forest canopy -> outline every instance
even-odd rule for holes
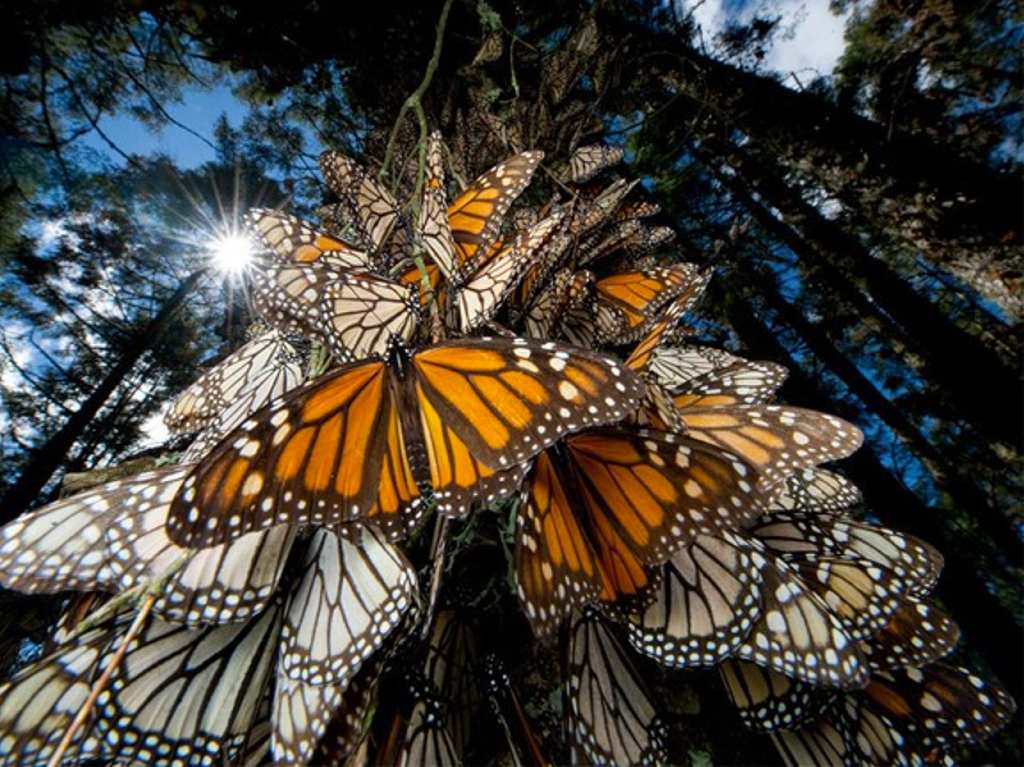
[[[1011,1],[851,0],[815,3],[475,0],[367,5],[143,2],[72,4],[46,0],[5,7],[0,230],[0,685],[0,764],[162,762],[147,737],[228,763],[687,763],[824,763],[952,758],[965,763],[1020,763],[1024,582],[1024,409],[1019,330],[1024,308],[1021,10]],[[223,732],[170,733],[131,689],[164,684],[163,671],[137,672],[144,649],[178,643],[217,658],[212,676],[255,679]],[[780,68],[782,46],[806,55],[808,16],[843,33],[826,70]],[[68,687],[42,732],[5,701],[29,700],[43,672]],[[387,593],[369,612],[369,634],[315,656],[366,613],[369,572]],[[217,697],[181,671],[183,708]],[[791,645],[756,641],[780,621]]]

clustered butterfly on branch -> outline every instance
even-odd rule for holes
[[[786,369],[700,345],[680,319],[699,300],[711,272],[664,253],[673,230],[646,222],[659,209],[613,173],[623,151],[594,145],[576,150],[547,204],[510,211],[543,160],[541,152],[521,152],[484,173],[449,202],[441,137],[433,134],[427,148],[427,176],[412,217],[368,170],[334,152],[322,156],[324,174],[337,199],[315,225],[269,209],[252,211],[248,221],[267,249],[252,275],[252,304],[260,322],[251,340],[189,387],[166,416],[171,430],[198,434],[178,464],[81,492],[0,529],[0,584],[18,591],[115,595],[115,609],[145,594],[147,613],[110,609],[80,623],[81,609],[69,609],[51,651],[0,687],[0,766],[89,761],[156,764],[458,764],[473,752],[474,723],[489,711],[500,721],[516,763],[647,764],[668,760],[664,717],[646,687],[642,656],[667,669],[717,668],[743,723],[770,736],[790,764],[924,763],[940,760],[1005,724],[1015,705],[999,687],[942,660],[956,645],[958,629],[929,599],[943,565],[938,551],[910,536],[854,518],[861,494],[848,480],[820,466],[852,454],[863,440],[857,427],[822,413],[773,403]],[[447,520],[479,518],[485,508],[515,520],[508,565],[521,610],[539,643],[561,635],[564,754],[547,753],[500,655],[483,646],[458,582],[435,604],[438,583],[416,571],[407,553],[438,518],[427,571],[443,577]],[[303,349],[311,344],[329,364],[303,365]]]

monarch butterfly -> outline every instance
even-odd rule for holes
[[[473,720],[482,698],[479,682],[481,667],[477,639],[472,619],[465,612],[450,608],[437,611],[427,650],[425,674],[431,685],[445,703],[448,729],[457,753],[461,754],[470,740]]]
[[[626,624],[630,643],[639,651],[654,658],[664,665],[678,667],[711,666],[734,654],[747,638],[761,614],[763,601],[762,584],[763,572],[770,565],[766,558],[742,537],[724,530],[716,536],[699,535],[688,545],[675,552],[665,565],[663,576],[654,588],[654,599],[631,616]]]
[[[615,211],[610,218],[611,223],[619,223],[630,220],[648,218],[658,214],[661,210],[661,206],[653,201],[638,199],[623,202]]]
[[[599,615],[590,609],[574,618],[570,627],[565,651],[567,680],[567,720],[570,737],[589,763],[596,765],[638,765],[656,764],[665,760],[665,729],[642,680],[635,670],[619,642]]]
[[[606,336],[606,340],[615,343],[628,343],[639,339],[657,318],[659,310],[675,297],[688,290],[700,280],[700,272],[694,264],[678,264],[671,267],[648,270],[619,273],[599,280],[594,284],[598,301],[598,312],[605,311],[622,316],[620,323],[625,329],[619,334]]]
[[[943,559],[940,553],[928,544],[913,537],[890,529],[866,524],[846,518],[810,513],[780,512],[766,515],[747,531],[765,545],[768,550],[792,560],[808,556],[828,556],[852,560],[865,560],[892,572],[904,582],[910,595],[925,595],[935,587],[943,566]]]
[[[622,179],[617,179],[597,194],[593,199],[578,203],[575,210],[575,214],[569,224],[569,228],[574,237],[581,238],[595,228],[604,224],[613,216],[625,198],[640,181],[628,182]]]
[[[204,428],[219,419],[224,409],[240,400],[247,400],[259,407],[270,399],[283,393],[301,381],[301,370],[295,361],[299,354],[282,334],[275,330],[270,330],[249,341],[204,374],[180,394],[164,417],[165,423],[172,432],[184,433]]]
[[[839,512],[858,506],[863,500],[861,493],[857,487],[843,476],[822,468],[807,468],[789,475],[766,491],[768,497],[766,508],[771,511],[796,511]]]
[[[400,536],[422,511],[422,489],[430,483],[442,513],[463,514],[474,500],[492,501],[513,493],[524,472],[523,463],[569,431],[622,418],[637,402],[639,382],[613,359],[548,343],[488,338],[446,342],[409,354],[396,344],[390,361],[371,360],[342,366],[258,412],[228,437],[189,475],[173,503],[167,526],[171,539],[192,546],[209,546],[276,523],[321,524],[368,520]]]
[[[863,434],[858,428],[836,417],[814,411],[784,406],[759,405],[720,407],[691,407],[679,411],[688,434],[697,439],[737,454],[758,470],[763,487],[777,483],[793,472],[845,457],[856,451],[863,442]]]
[[[596,231],[580,244],[577,266],[586,266],[595,261],[601,260],[616,252],[623,253],[623,266],[626,270],[642,268],[638,262],[639,258],[674,240],[675,232],[670,227],[651,227],[636,219],[628,219],[617,224],[608,232]]]
[[[669,390],[675,389],[695,378],[740,361],[742,359],[720,349],[693,345],[681,346],[672,346],[664,345],[653,350],[647,367],[659,383]]]
[[[367,725],[366,717],[376,694],[378,680],[394,649],[381,646],[387,634],[400,635],[410,628],[416,611],[410,609],[402,618],[400,605],[416,597],[414,573],[397,550],[374,534],[367,533],[359,545],[350,544],[321,528],[307,552],[305,575],[289,597],[273,693],[271,752],[277,764],[340,764],[359,745]],[[338,599],[316,598],[314,592],[326,590]],[[330,613],[329,623],[322,620],[324,611]],[[298,630],[287,626],[291,620]],[[390,594],[381,591],[391,586]]]
[[[357,212],[359,225],[365,240],[373,250],[380,251],[396,228],[401,216],[398,204],[390,192],[354,161],[340,153],[329,150],[320,155],[319,159],[322,172],[330,188],[353,209]]]
[[[562,444],[563,459],[555,450],[538,455],[524,488],[517,519],[516,567],[517,590],[527,616],[538,635],[548,633],[558,626],[571,609],[599,599],[606,604],[637,594],[649,581],[647,567],[663,563],[672,552],[702,533],[713,534],[723,528],[740,527],[753,521],[756,505],[751,493],[757,476],[743,461],[726,452],[711,449],[687,436],[646,430],[597,429],[568,437]]]
[[[577,148],[569,158],[569,179],[574,183],[582,183],[589,180],[605,169],[621,162],[624,156],[624,150],[620,147],[616,147],[597,144]]]
[[[197,630],[153,619],[129,645],[124,658],[97,699],[93,723],[88,732],[80,730],[69,753],[80,757],[122,762],[168,764],[177,759],[192,764],[237,763],[262,702],[274,652],[281,611],[279,602],[251,621]],[[112,625],[91,631],[18,673],[10,682],[0,686],[0,727],[6,735],[0,746],[0,765],[43,765],[89,694],[96,677],[111,663],[130,622],[123,617]]]
[[[284,613],[279,675],[316,685],[344,685],[399,625],[405,612],[416,605],[418,598],[416,574],[401,552],[370,527],[351,532],[352,541],[323,528],[315,532],[306,549],[299,581],[291,593]]]
[[[0,581],[5,587],[28,593],[56,593],[69,590],[116,592],[150,582],[189,554],[188,563],[164,584],[160,599],[154,604],[154,614],[191,626],[246,620],[265,608],[272,598],[296,534],[286,526],[278,526],[197,552],[189,552],[173,543],[165,530],[170,504],[192,467],[174,466],[99,486],[44,507],[0,528]]]
[[[354,752],[364,740],[369,715],[374,705],[379,678],[390,653],[379,652],[368,661],[346,687],[341,704],[336,707],[333,715],[319,741],[312,763],[318,764],[341,765]]]
[[[680,409],[695,407],[719,407],[733,405],[753,405],[764,404],[771,401],[788,376],[788,370],[783,366],[768,362],[741,360],[729,365],[692,378],[671,390],[675,406]]]
[[[481,176],[450,205],[446,205],[440,138],[435,133],[428,144],[428,163],[429,177],[424,187],[420,231],[426,248],[448,284],[447,297],[451,304],[449,321],[464,331],[472,330],[491,318],[501,302],[515,286],[537,250],[553,236],[564,215],[562,209],[556,211],[521,234],[512,246],[502,247],[497,241],[502,221],[511,204],[528,184],[543,153],[527,152],[505,161]]]
[[[253,301],[256,308],[266,321],[281,329],[321,339],[340,361],[349,361],[385,353],[392,338],[410,341],[416,329],[420,311],[414,287],[371,274],[337,270],[315,263],[311,264],[274,264],[258,275],[254,282]]]
[[[553,276],[549,285],[539,293],[529,307],[524,317],[524,323],[527,336],[535,338],[546,338],[556,332],[563,320],[592,300],[594,277],[590,271],[582,270],[574,273],[567,269],[562,269]],[[579,326],[578,322],[569,321],[564,325]]]
[[[863,686],[867,678],[868,669],[859,646],[851,637],[847,628],[824,600],[814,593],[785,560],[775,558],[762,574],[762,592],[765,598],[761,613],[744,643],[737,648],[736,657],[812,684],[847,689]]]
[[[570,260],[569,253],[574,240],[567,224],[574,214],[575,199],[556,208],[552,206],[550,213],[561,214],[563,225],[556,228],[546,242],[538,249],[532,262],[524,271],[516,292],[516,299],[513,303],[513,308],[521,317],[529,314],[538,300],[540,293],[548,287],[554,271]],[[519,231],[523,231],[538,223],[534,222],[526,226],[515,227]]]
[[[899,596],[912,587],[908,580],[873,562],[807,554],[773,557],[759,540],[736,533],[699,537],[692,545],[677,552],[665,565],[663,577],[653,586],[654,600],[629,618],[629,638],[634,647],[663,664],[676,667],[711,666],[731,656],[752,658],[759,664],[813,684],[852,685],[863,679],[863,661],[854,642],[881,629],[899,607]]]
[[[645,329],[646,333],[633,350],[626,362],[627,367],[638,372],[646,372],[650,363],[653,353],[660,347],[669,331],[675,326],[681,316],[689,310],[700,298],[710,280],[711,272],[707,268],[694,278],[684,291],[671,301],[663,308],[659,317]]]
[[[251,366],[246,380],[231,398],[218,393],[217,397],[228,403],[203,429],[186,449],[178,460],[182,463],[196,463],[227,434],[239,425],[252,413],[299,385],[303,379],[303,373],[298,361],[299,355],[293,346],[285,341],[278,343],[277,339],[260,337],[249,343],[266,342],[274,345],[273,355],[263,355],[264,363],[261,368],[256,361]],[[271,331],[267,336],[280,337],[278,331]]]
[[[864,644],[865,652],[872,668],[876,670],[905,666],[924,666],[941,659],[951,652],[959,640],[960,630],[956,623],[941,610],[934,605],[908,595],[885,627]]]
[[[718,669],[729,697],[739,713],[742,722],[749,728],[767,732],[796,729],[818,717],[837,698],[835,690],[822,689],[763,667],[742,661],[724,661]]]
[[[444,209],[440,203],[444,200],[444,182],[439,142],[431,142],[430,178],[426,186],[427,199],[431,200],[427,212],[432,217],[424,234],[426,247],[448,281],[455,284],[464,283],[469,276],[480,268],[484,258],[498,237],[503,219],[511,205],[529,183],[544,153],[537,151],[524,152],[500,163],[480,176]]]
[[[337,269],[367,269],[371,266],[368,254],[342,239],[317,229],[306,222],[293,216],[262,208],[252,208],[243,217],[244,222],[274,256],[277,261],[283,263],[318,263]]]
[[[966,669],[940,663],[919,667],[910,666],[876,673],[863,691],[847,695],[816,724],[803,730],[776,733],[772,737],[787,764],[836,764],[818,759],[820,753],[840,753],[844,763],[852,761],[876,764],[916,764],[940,762],[948,749],[984,740],[1005,725],[1015,710],[1015,703],[1002,688],[975,675]],[[822,741],[828,744],[828,749],[822,748]]]

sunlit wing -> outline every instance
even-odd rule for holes
[[[261,705],[276,645],[280,616],[279,606],[273,606],[249,622],[196,630],[150,618],[97,699],[88,739],[80,736],[78,754],[112,762],[139,764],[154,761],[159,754],[173,754],[187,764],[213,759],[217,763],[237,763]],[[24,669],[0,689],[0,727],[6,736],[0,758],[1,765],[41,765],[84,702],[81,692],[90,688],[99,672],[110,663],[132,618],[128,615],[119,620],[114,630],[107,628],[92,631]]]
[[[424,184],[419,221],[420,234],[423,244],[435,265],[439,267],[447,282],[454,281],[460,265],[457,259],[455,242],[448,218],[448,204],[445,189],[445,178],[443,166],[443,147],[440,134],[434,131],[429,137],[427,151],[427,177]]]
[[[785,406],[761,405],[763,406],[693,407],[680,411],[689,436],[739,455],[759,471],[763,488],[784,479],[788,475],[830,461],[846,457],[859,448],[863,440],[863,434],[857,427],[839,418],[815,411]]]
[[[245,216],[244,221],[276,258],[285,263],[299,263],[320,262],[328,264],[334,268],[364,270],[371,266],[367,254],[345,240],[312,227],[309,223],[290,215],[267,209],[253,208]]]
[[[296,364],[297,352],[281,333],[275,330],[271,330],[249,341],[199,378],[179,395],[163,418],[169,429],[179,434],[203,428],[218,418],[221,412],[238,398],[252,396],[258,399],[266,392],[276,392],[275,396],[299,382],[301,371]]]
[[[298,354],[290,344],[283,344],[273,358],[268,360],[263,368],[254,371],[241,388],[225,401],[224,407],[203,429],[180,457],[179,463],[193,463],[202,459],[220,440],[252,414],[273,400],[282,396],[302,383],[303,373]]]
[[[660,316],[644,329],[646,333],[626,360],[627,367],[638,372],[646,371],[654,353],[662,344],[671,330],[675,327],[680,317],[693,306],[703,293],[711,277],[711,272],[706,270],[698,275],[681,294],[672,300],[661,311]]]
[[[600,566],[585,531],[581,526],[551,457],[544,452],[538,455],[525,486],[517,516],[517,532],[515,556],[517,591],[525,613],[537,635],[543,636],[553,633],[573,610],[598,599],[602,589]]]
[[[570,431],[617,420],[636,405],[641,384],[613,359],[557,345],[517,339],[468,339],[435,345],[413,355],[411,382],[420,413],[422,432],[431,468],[432,483],[442,511],[460,514],[465,489],[477,486],[480,480],[507,471],[520,480],[529,459]],[[502,495],[517,491],[517,484],[503,483]]]
[[[811,468],[792,474],[769,488],[766,493],[769,497],[765,507],[772,511],[812,511],[836,513],[849,509],[862,503],[863,499],[859,489],[843,476],[821,468]]]
[[[696,407],[716,407],[734,405],[752,405],[763,404],[771,401],[788,376],[788,371],[785,367],[769,362],[741,361],[691,379],[673,390],[675,405],[681,409]]]
[[[345,685],[359,670],[363,662],[378,649],[418,599],[416,573],[400,551],[371,528],[365,527],[351,531],[353,541],[322,528],[315,532],[307,547],[298,584],[294,587],[285,610],[279,663],[280,675],[316,685]]]
[[[558,210],[517,237],[512,246],[504,249],[490,259],[454,292],[454,298],[459,323],[463,332],[469,332],[492,318],[505,299],[523,276],[526,266],[534,261],[540,249],[544,248],[560,226],[565,215],[563,210]]]
[[[568,437],[565,441],[578,483],[585,491],[581,499],[590,523],[604,535],[613,536],[644,565],[660,565],[677,549],[691,542],[700,534],[714,535],[721,529],[742,528],[757,516],[752,494],[757,475],[750,466],[727,452],[712,450],[686,436],[649,430],[597,429]]]
[[[147,584],[189,556],[188,563],[164,584],[160,598],[153,607],[156,615],[192,626],[244,620],[264,609],[271,599],[287,559],[295,532],[279,526],[195,553],[172,543],[165,529],[171,502],[192,467],[175,466],[99,486],[42,508],[20,518],[0,529],[0,585],[26,593],[57,593],[70,590],[116,592]]]
[[[415,289],[394,281],[369,275],[345,274],[325,287],[321,304],[322,332],[336,358],[342,361],[358,360],[371,356],[384,356],[394,339],[409,341],[414,335],[419,317],[419,309]]]
[[[321,169],[328,184],[339,197],[348,198],[359,217],[359,222],[365,238],[375,250],[381,249],[395,228],[400,218],[399,206],[390,192],[364,169],[351,159],[335,151],[326,151],[320,157]]]
[[[663,345],[653,351],[648,368],[663,386],[671,390],[679,387],[689,381],[742,360],[723,350],[711,347],[693,346],[675,346]]]

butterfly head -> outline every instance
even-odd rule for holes
[[[386,358],[391,368],[400,378],[404,377],[404,373],[410,360],[410,349],[404,340],[399,336],[394,334],[390,334],[387,346]]]

